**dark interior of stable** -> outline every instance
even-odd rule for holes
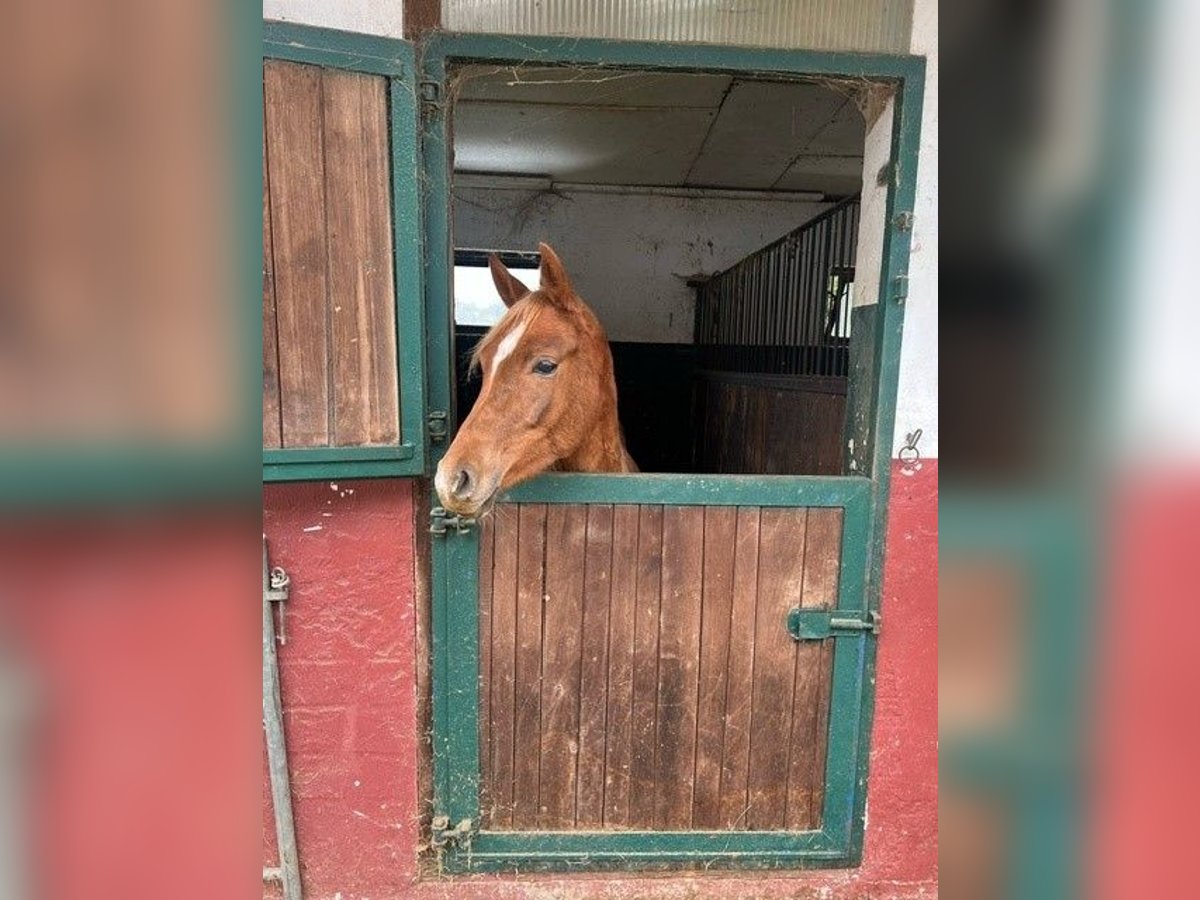
[[[723,75],[545,67],[467,66],[457,72],[453,87],[454,175],[452,206],[455,259],[455,343],[458,422],[468,414],[481,385],[466,363],[475,344],[502,312],[487,277],[486,252],[495,250],[526,284],[536,281],[537,241],[552,243],[563,260],[581,297],[593,308],[609,332],[626,444],[642,471],[745,474],[845,474],[846,399],[851,366],[852,319],[865,124],[852,90],[828,83],[763,81]]]

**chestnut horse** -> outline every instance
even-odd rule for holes
[[[574,290],[559,258],[549,245],[541,243],[540,288],[532,292],[492,254],[488,262],[497,291],[508,309],[503,317],[481,340],[470,363],[483,371],[480,395],[437,469],[434,485],[444,508],[458,515],[475,517],[499,492],[552,468],[560,471],[610,473],[638,471],[625,447],[619,423],[611,352],[601,323]]]

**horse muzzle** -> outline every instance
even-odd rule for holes
[[[467,462],[453,459],[448,455],[439,465],[433,482],[442,506],[456,515],[473,516],[480,512],[495,495],[500,479],[498,475],[487,473],[481,475],[475,466]]]

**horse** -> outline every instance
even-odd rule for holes
[[[497,494],[546,470],[601,473],[634,473],[638,469],[627,451],[619,422],[612,356],[604,329],[595,315],[575,291],[559,257],[547,243],[540,243],[540,287],[534,292],[513,275],[493,253],[488,263],[497,292],[508,310],[484,336],[472,354],[471,367],[481,369],[483,379],[479,397],[437,468],[434,485],[444,509],[469,518],[487,511]]]

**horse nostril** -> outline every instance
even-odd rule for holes
[[[452,489],[453,495],[458,498],[466,498],[471,492],[474,482],[471,471],[464,467],[458,471]]]

